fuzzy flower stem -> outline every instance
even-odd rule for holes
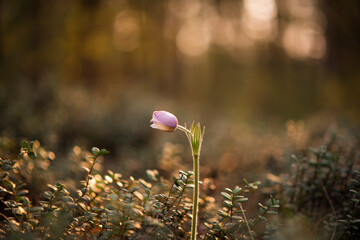
[[[192,152],[193,162],[194,166],[193,167],[194,175],[193,212],[191,231],[191,240],[196,240],[197,230],[197,217],[198,209],[199,187],[199,162],[201,146],[203,139],[205,128],[201,129],[200,123],[195,124],[197,125],[192,124],[189,130],[186,125],[184,126],[179,125],[176,116],[166,111],[154,111],[152,118],[150,121],[152,128],[168,132],[173,132],[177,129],[183,131],[186,135],[189,141]],[[169,195],[170,197],[171,189]]]
[[[182,131],[186,134],[190,144],[192,152],[193,161],[194,181],[193,204],[192,218],[191,235],[191,240],[196,240],[197,238],[197,219],[198,209],[199,187],[199,162],[201,146],[203,138],[204,132],[204,128],[202,131],[199,123],[194,128],[194,124],[190,127],[190,131],[186,126],[184,127],[178,124],[177,128]]]
[[[193,215],[191,231],[191,239],[194,240],[196,239],[197,231],[197,221],[198,207],[199,187],[199,155],[193,155],[193,160],[194,167],[193,165],[194,173],[194,185],[193,204],[193,210],[192,215]]]
[[[188,134],[192,135],[192,133],[186,128],[180,125],[178,125],[177,128],[182,131],[188,135]],[[190,143],[191,145],[191,142]]]

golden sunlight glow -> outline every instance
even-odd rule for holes
[[[275,0],[245,0],[243,8],[242,20],[244,33],[250,38],[256,40],[268,41],[272,40],[276,37],[277,33],[277,8]]]
[[[299,59],[311,58],[316,59],[322,59],[326,52],[326,41],[323,33],[326,24],[322,12],[316,5],[315,0],[293,0],[291,1],[287,1],[285,6],[288,12],[288,16],[290,20],[284,31],[282,38],[282,44],[289,56]]]
[[[228,19],[219,17],[214,17],[208,21],[209,26],[211,26],[211,37],[213,42],[217,44],[225,47],[229,45],[234,41],[235,35],[235,30],[233,25]]]
[[[115,18],[113,29],[114,29],[113,36],[113,43],[115,48],[121,51],[127,52],[135,50],[140,44],[140,27],[139,22],[134,13],[130,11],[123,11],[118,14]]]
[[[247,36],[244,32],[243,29],[243,25],[241,21],[240,20],[238,21],[234,21],[233,23],[235,34],[234,39],[232,45],[234,47],[237,49],[241,50],[241,54],[236,54],[242,57],[245,56],[246,59],[249,59],[248,55],[253,49],[255,45],[255,41]],[[234,52],[232,51],[231,50],[230,54],[234,55]]]
[[[55,153],[51,152],[48,153],[48,157],[50,160],[54,160],[55,158]]]
[[[277,9],[276,4],[274,0],[245,0],[244,3],[244,8],[247,14],[252,18],[263,22],[271,20],[276,17],[277,13]]]
[[[191,18],[197,15],[201,8],[201,2],[198,0],[170,0],[169,3],[169,9],[173,15],[174,15],[181,18]]]
[[[204,54],[208,49],[210,42],[210,35],[208,30],[203,22],[199,20],[190,20],[183,24],[176,36],[176,43],[178,48],[184,55],[192,57],[196,57]]]
[[[294,24],[289,24],[285,30],[282,40],[283,45],[287,53],[292,57],[300,59],[305,58],[310,58],[319,59],[323,57],[326,51],[326,43],[323,35],[315,28],[309,25],[304,25],[293,23]]]
[[[287,1],[285,2],[288,10],[291,16],[304,19],[309,18],[316,14],[313,0],[294,0],[290,1]]]
[[[80,147],[76,145],[75,147],[74,145],[73,151],[76,155],[80,155],[81,151],[81,148]]]

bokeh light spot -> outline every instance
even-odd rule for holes
[[[209,32],[205,27],[203,23],[198,20],[192,20],[185,23],[181,28],[177,34],[176,39],[176,43],[178,48],[184,55],[192,57],[196,57],[204,54],[208,49],[210,41],[210,36]]]
[[[291,57],[300,59],[304,58],[308,58],[320,59],[325,55],[326,51],[326,43],[323,35],[316,29],[310,26],[293,23],[294,24],[289,24],[285,30],[282,40],[283,45],[286,51]]]
[[[127,52],[135,50],[140,44],[140,27],[139,22],[134,13],[130,11],[123,11],[116,15],[113,27],[114,30],[113,35],[113,43],[115,48],[121,51]]]
[[[183,18],[189,18],[193,17],[197,15],[201,8],[201,2],[198,0],[173,0],[169,1],[169,9],[172,14],[178,17]]]
[[[244,3],[242,21],[243,25],[243,29],[246,35],[250,38],[256,40],[268,41],[272,40],[276,37],[277,33],[277,8],[276,4],[274,0],[245,0]]]

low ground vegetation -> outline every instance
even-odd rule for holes
[[[193,175],[191,171],[179,170],[171,177],[164,177],[156,170],[147,170],[144,178],[124,177],[120,174],[104,169],[103,160],[108,151],[94,147],[89,151],[83,151],[77,146],[70,158],[70,166],[61,170],[51,167],[56,154],[42,147],[38,141],[24,141],[21,145],[18,158],[0,159],[0,238],[7,239],[188,239],[190,235],[192,204]],[[320,146],[291,154],[288,159],[289,171],[275,174],[268,173],[266,182],[249,182],[245,179],[237,185],[222,189],[219,193],[204,190],[212,183],[207,179],[202,182],[199,209],[198,239],[357,239],[360,235],[360,176],[358,158],[359,150],[357,142],[349,144],[334,136]]]

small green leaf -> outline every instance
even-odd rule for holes
[[[93,147],[91,150],[92,154],[95,156],[99,156],[100,154],[100,149],[96,147]]]
[[[158,176],[158,171],[156,170],[149,170],[149,168],[146,172],[147,177],[152,181],[154,181],[154,182],[158,180],[157,178]]]
[[[233,207],[233,203],[229,200],[224,200],[223,203],[226,207],[230,208]]]
[[[14,193],[10,191],[9,191],[5,188],[1,186],[0,187],[0,193],[3,192],[8,193],[13,195]]]
[[[233,192],[236,196],[240,191],[241,193],[242,188],[238,187],[236,187],[233,191]]]
[[[232,199],[231,195],[225,192],[221,192],[221,195],[225,198],[231,201]]]
[[[217,214],[222,217],[225,218],[226,218],[230,217],[228,213],[227,213],[222,210],[218,210]]]
[[[133,212],[130,212],[136,216],[143,216],[144,214],[142,211],[136,208],[132,208],[131,211]]]
[[[12,219],[8,221],[9,225],[12,230],[12,231],[17,232],[19,232],[21,228],[20,229],[20,225],[16,220]]]
[[[39,212],[43,210],[43,207],[37,206],[38,207],[34,207],[30,208],[30,212]]]
[[[16,193],[17,196],[22,196],[27,194],[30,192],[28,190],[24,189],[25,190],[21,190]]]
[[[145,193],[148,195],[150,195],[150,189],[149,188],[145,188]]]
[[[61,190],[65,188],[65,185],[57,182],[56,185],[57,188]]]
[[[33,149],[34,145],[34,141],[31,141],[29,144],[29,148],[32,149]]]
[[[260,203],[257,204],[262,208],[266,210],[269,208],[265,206]]]
[[[25,150],[29,149],[28,148],[28,142],[24,140],[23,142],[22,140],[21,147],[22,148]]]
[[[28,207],[30,205],[30,201],[28,197],[20,197],[21,201],[23,202],[23,206],[26,207]]]
[[[49,191],[46,191],[43,193],[45,198],[49,199],[53,197],[53,193]]]
[[[234,220],[239,220],[237,221],[243,220],[243,217],[239,216],[232,216],[233,221]]]
[[[32,159],[35,160],[37,157],[36,153],[34,152],[28,152],[28,156]]]
[[[15,189],[16,185],[15,183],[9,180],[4,180],[5,184],[6,182],[7,184],[10,188]]]
[[[139,179],[140,184],[145,188],[151,188],[152,186],[153,185],[149,183],[142,179]]]
[[[109,151],[105,149],[101,149],[100,154],[101,155],[106,155],[110,153]]]
[[[74,199],[72,197],[68,196],[62,196],[62,201],[65,202],[74,202]]]
[[[248,182],[244,177],[243,181],[246,186],[249,186],[249,183]]]
[[[244,202],[248,200],[248,198],[242,197],[244,198],[236,199],[235,202]]]
[[[89,190],[89,188],[82,188],[81,190],[82,194],[86,194]]]

